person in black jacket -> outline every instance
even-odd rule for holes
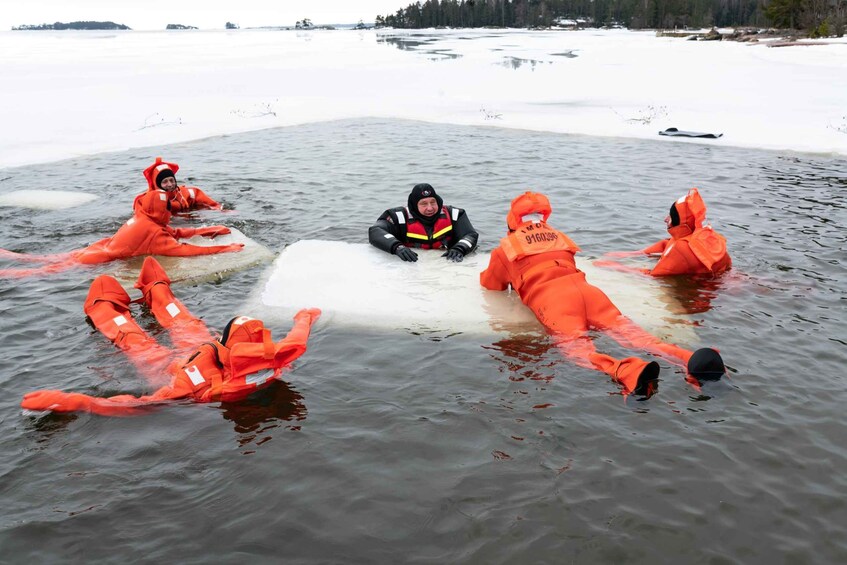
[[[381,214],[374,225],[369,228],[369,240],[372,245],[388,253],[395,254],[404,261],[417,261],[418,255],[410,248],[435,249],[446,249],[442,256],[452,261],[459,262],[477,246],[478,236],[464,210],[444,205],[442,199],[430,184],[422,183],[414,186],[408,198],[408,206],[388,209]]]

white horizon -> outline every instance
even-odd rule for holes
[[[13,26],[51,24],[57,22],[67,23],[73,21],[110,21],[128,26],[137,31],[164,30],[167,24],[191,25],[202,29],[223,29],[227,21],[243,27],[294,26],[297,21],[307,18],[317,25],[344,24],[356,24],[360,19],[367,24],[373,24],[375,16],[393,13],[409,4],[399,0],[253,0],[247,3],[235,4],[221,0],[148,0],[144,2],[116,2],[112,0],[29,0],[17,2],[6,0],[0,14],[0,30],[10,30]]]

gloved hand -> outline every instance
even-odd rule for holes
[[[400,245],[395,249],[394,254],[401,258],[403,261],[410,262],[416,262],[418,259],[418,255],[411,249],[402,245]]]
[[[296,321],[304,320],[310,323],[314,323],[321,315],[321,310],[317,308],[310,308],[308,309],[302,309],[296,313],[293,319]]]
[[[461,262],[465,256],[459,248],[454,248],[449,250],[441,256],[444,257],[448,260],[455,262]]]
[[[232,233],[230,229],[224,226],[217,225],[219,226],[212,226],[197,228],[196,235],[204,237],[213,238],[219,235],[224,235]]]

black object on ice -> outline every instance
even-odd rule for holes
[[[670,128],[659,132],[659,135],[668,136],[674,136],[687,137],[716,139],[722,137],[722,133],[717,134],[700,132],[684,131],[679,130],[676,128]]]

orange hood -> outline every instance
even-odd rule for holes
[[[671,217],[674,218],[673,210],[675,210],[679,220],[678,223],[668,228],[670,234],[677,237],[686,235],[693,232],[698,229],[702,228],[706,213],[706,206],[699,193],[698,188],[691,188],[687,194],[676,201],[671,208]],[[683,234],[677,232],[688,232]]]
[[[531,214],[542,214],[543,218],[542,221],[546,223],[552,211],[548,198],[544,194],[527,191],[512,200],[511,207],[506,219],[509,230],[514,231],[525,221],[524,216]]]
[[[179,169],[179,165],[175,163],[164,162],[161,157],[156,157],[155,162],[143,171],[143,175],[148,182],[148,189],[152,191],[160,188],[156,185],[156,178],[161,171],[166,170],[170,170],[175,175]]]

